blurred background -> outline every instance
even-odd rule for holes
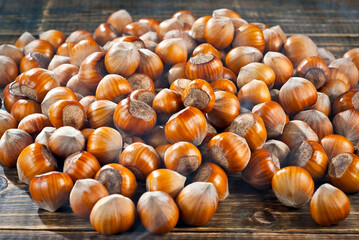
[[[359,47],[359,1],[355,0],[347,1],[325,0],[286,0],[269,1],[253,0],[242,1],[238,0],[205,1],[197,0],[171,1],[167,0],[147,0],[125,1],[101,0],[40,0],[36,1],[20,0],[0,0],[0,44],[7,43],[13,43],[24,31],[28,31],[35,35],[50,29],[56,29],[68,34],[75,30],[84,29],[93,32],[100,23],[106,22],[107,17],[116,10],[124,8],[130,13],[135,21],[143,17],[155,18],[159,21],[169,18],[178,10],[190,10],[198,17],[211,14],[214,9],[221,8],[229,8],[236,11],[249,22],[263,22],[269,26],[280,25],[286,34],[303,33],[311,37],[318,46],[327,48],[338,58],[351,48]]]

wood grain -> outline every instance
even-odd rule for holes
[[[312,37],[319,46],[328,48],[338,57],[350,48],[359,47],[359,21],[358,17],[359,7],[356,0],[348,1],[341,1],[329,0],[325,1],[297,0],[288,0],[266,1],[256,0],[246,1],[234,0],[215,1],[187,0],[175,2],[163,0],[146,1],[148,0],[126,1],[97,0],[93,1],[82,0],[78,1],[66,0],[39,0],[35,1],[19,0],[15,1],[9,0],[1,0],[0,5],[0,43],[13,43],[24,31],[28,31],[35,35],[50,29],[58,29],[68,34],[77,29],[84,29],[93,32],[100,23],[105,22],[108,16],[117,9],[126,8],[136,21],[142,17],[151,17],[160,21],[172,16],[174,12],[185,9],[189,10],[198,16],[210,15],[215,8],[230,8],[237,11],[241,16],[249,22],[263,22],[270,26],[280,25],[287,34],[303,33]],[[341,44],[337,47],[334,43]]]
[[[351,209],[350,215],[345,221],[341,222],[337,225],[329,227],[321,227],[314,222],[310,216],[308,204],[304,207],[300,209],[296,209],[288,208],[279,203],[271,191],[265,192],[261,192],[252,188],[247,184],[243,182],[240,176],[234,176],[230,178],[230,196],[224,201],[219,204],[218,210],[211,221],[204,226],[195,228],[186,226],[181,222],[174,230],[173,233],[189,233],[193,232],[200,233],[212,232],[235,233],[288,233],[317,234],[330,233],[345,234],[349,232],[359,234],[358,222],[359,216],[359,195],[350,195]],[[29,196],[28,186],[18,182],[17,174],[15,169],[1,168],[0,175],[5,177],[8,182],[8,187],[0,192],[0,230],[41,230],[64,231],[93,231],[93,230],[88,220],[77,218],[71,211],[69,206],[62,207],[57,212],[53,213],[38,209]],[[274,223],[262,224],[261,221],[256,220],[253,216],[256,211],[265,211],[273,215]],[[146,232],[143,226],[137,221],[133,228],[129,231],[133,233]],[[141,194],[141,190],[136,198]],[[144,190],[143,185],[140,189]]]
[[[290,239],[296,240],[311,239],[324,240],[335,239],[339,239],[337,234],[295,234],[295,235],[283,233],[219,233],[215,232],[203,233],[180,233],[172,232],[162,236],[157,236],[146,233],[126,233],[113,236],[106,236],[100,235],[94,232],[82,232],[60,231],[28,231],[24,230],[15,232],[11,230],[0,230],[0,235],[5,239],[13,240],[14,239],[35,239],[42,240],[53,239],[51,240],[64,239],[115,239],[136,239],[157,240],[161,239],[165,240],[180,239],[197,240],[228,239],[239,239],[243,240],[247,239],[262,240],[276,240],[281,239],[285,240]],[[357,234],[340,235],[340,239],[358,239],[359,235]]]
[[[202,227],[190,227],[180,222],[173,232],[160,237],[149,234],[138,220],[128,233],[112,237],[99,235],[92,228],[88,220],[77,218],[68,205],[61,208],[53,214],[39,209],[31,199],[27,185],[18,182],[16,170],[0,167],[0,197],[0,239],[111,239],[120,237],[124,239],[281,239],[359,239],[359,194],[349,195],[351,210],[349,217],[337,225],[326,227],[320,227],[311,218],[308,204],[300,209],[288,208],[279,203],[271,191],[265,192],[257,191],[242,181],[241,176],[231,176],[230,181],[230,197],[220,204],[217,212],[211,221]],[[299,0],[286,0],[268,1],[255,0],[247,1],[231,0],[213,1],[189,0],[179,1],[157,0],[116,1],[108,0],[78,0],[38,0],[34,1],[22,0],[0,0],[0,43],[14,43],[23,32],[28,31],[35,35],[50,29],[58,29],[68,34],[75,30],[84,29],[93,32],[100,23],[104,22],[113,11],[123,8],[127,9],[135,20],[145,17],[151,17],[160,21],[171,17],[174,12],[185,9],[189,10],[198,16],[209,15],[217,8],[229,8],[235,10],[249,22],[263,22],[270,26],[280,25],[288,36],[298,33],[306,34],[311,37],[318,46],[327,48],[338,57],[351,48],[359,47],[359,5],[356,0],[344,1],[327,0],[323,1]],[[140,189],[145,190],[143,184]],[[141,190],[136,199],[140,196]]]

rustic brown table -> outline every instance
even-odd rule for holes
[[[300,209],[290,209],[280,204],[272,192],[262,192],[255,190],[241,180],[240,176],[230,177],[230,197],[220,204],[217,212],[211,221],[202,227],[194,228],[186,226],[182,223],[170,233],[163,236],[150,235],[139,222],[127,233],[112,237],[101,236],[95,232],[87,220],[77,218],[71,211],[69,206],[62,207],[58,212],[51,213],[38,209],[29,196],[28,185],[19,183],[15,169],[0,167],[0,238],[9,239],[26,239],[30,238],[41,239],[79,239],[83,238],[92,239],[104,238],[159,239],[211,239],[215,238],[294,239],[312,238],[317,239],[338,239],[359,238],[359,194],[350,195],[351,212],[348,218],[337,225],[329,227],[320,227],[311,218],[308,205]],[[113,1],[97,0],[62,0],[56,1],[0,0],[0,44],[13,42],[26,30],[35,35],[49,29],[59,29],[67,34],[78,29],[85,29],[92,32],[115,10],[123,8],[127,9],[135,20],[145,16],[163,20],[170,17],[175,11],[187,9],[199,16],[210,15],[213,9],[225,7],[233,9],[240,13],[242,17],[250,22],[263,22],[270,26],[279,24],[288,35],[299,33],[307,34],[321,47],[325,47],[339,57],[350,48],[359,47],[359,4],[357,0],[345,1],[313,1],[309,0],[299,1],[270,1],[250,0],[246,1],[232,0],[213,1],[189,0],[180,1],[160,0]]]

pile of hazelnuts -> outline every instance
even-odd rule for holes
[[[116,11],[92,33],[84,30],[75,31],[67,36],[62,31],[52,30],[41,33],[38,39],[28,32],[23,33],[14,45],[4,44],[0,46],[0,86],[4,87],[3,96],[4,110],[0,110],[0,161],[4,166],[17,168],[19,180],[29,186],[32,199],[42,210],[55,211],[69,201],[74,214],[82,218],[88,218],[96,231],[103,234],[115,234],[130,229],[138,215],[145,228],[155,234],[166,234],[175,227],[179,219],[189,226],[201,226],[207,223],[216,212],[219,201],[224,201],[229,194],[227,175],[241,173],[242,179],[256,189],[265,190],[271,189],[284,206],[299,208],[310,202],[310,212],[315,222],[325,227],[347,218],[351,209],[347,194],[359,191],[359,158],[356,151],[359,145],[359,91],[357,87],[359,76],[359,48],[350,50],[337,60],[327,49],[320,48],[306,35],[294,35],[288,38],[279,26],[269,27],[262,23],[249,23],[230,9],[217,9],[210,15],[198,18],[189,11],[180,11],[160,23],[152,18],[142,18],[135,22],[126,10]],[[131,198],[135,197],[138,182],[145,182],[146,190],[135,205]],[[327,183],[319,186],[325,176]]]

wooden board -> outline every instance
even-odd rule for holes
[[[235,10],[244,18],[250,22],[263,22],[271,26],[279,24],[288,35],[299,33],[307,34],[320,46],[329,49],[338,57],[351,48],[359,47],[359,5],[356,0],[348,1],[306,1],[262,1],[258,0],[244,1],[235,0],[213,1],[190,0],[180,1],[158,0],[151,1],[139,0],[134,1],[86,0],[75,1],[71,0],[50,1],[42,0],[37,1],[19,0],[0,0],[0,44],[13,42],[26,30],[35,35],[50,29],[58,29],[68,34],[77,29],[84,29],[93,32],[100,23],[104,22],[113,11],[123,8],[127,9],[136,21],[142,17],[151,17],[161,20],[168,18],[176,11],[186,9],[191,11],[198,16],[210,15],[213,9],[225,7]],[[321,239],[359,239],[359,194],[349,195],[351,203],[351,212],[348,218],[337,225],[329,227],[320,227],[311,218],[308,205],[300,209],[290,209],[280,204],[271,191],[267,192],[257,191],[243,182],[240,176],[230,177],[230,197],[220,204],[217,212],[211,221],[204,226],[195,228],[186,226],[182,223],[172,232],[161,237],[150,235],[138,221],[128,233],[120,234],[121,238],[158,239],[222,239],[226,238],[255,239],[304,239],[308,238]],[[42,239],[80,239],[109,238],[96,233],[87,220],[77,218],[67,205],[54,213],[39,210],[30,198],[27,185],[19,183],[15,169],[4,168],[0,167],[0,234],[0,238],[9,239],[27,239],[31,238]]]
[[[24,31],[28,31],[35,35],[50,29],[58,29],[68,34],[75,30],[84,29],[93,32],[100,23],[105,22],[107,18],[113,11],[123,8],[127,9],[135,20],[145,17],[150,17],[161,20],[171,17],[176,11],[186,9],[191,11],[198,16],[210,15],[215,8],[230,8],[237,11],[241,16],[249,22],[263,22],[270,26],[280,25],[287,34],[303,33],[313,37],[314,41],[320,46],[326,47],[338,57],[350,48],[359,47],[359,5],[356,0],[344,1],[327,0],[323,1],[299,0],[285,0],[269,1],[253,0],[249,1],[229,0],[215,1],[187,0],[181,1],[159,0],[114,1],[110,0],[80,0],[76,1],[70,0],[39,0],[35,1],[19,0],[14,1],[8,0],[1,0],[0,5],[0,43],[13,43]]]
[[[230,194],[228,198],[219,204],[218,210],[211,221],[202,227],[189,227],[181,223],[169,234],[162,237],[170,239],[194,236],[210,237],[234,236],[262,238],[269,237],[277,238],[283,236],[287,237],[307,236],[319,237],[323,234],[327,237],[331,235],[336,236],[354,237],[359,236],[359,194],[349,195],[351,210],[349,217],[337,225],[329,227],[320,227],[311,218],[308,205],[300,209],[288,208],[279,203],[271,191],[263,192],[254,189],[242,181],[241,176],[231,176],[230,181]],[[94,232],[88,220],[79,218],[74,215],[68,205],[61,208],[56,212],[52,213],[38,209],[30,197],[27,185],[18,182],[16,169],[0,168],[0,176],[4,177],[0,179],[0,204],[0,234],[13,234],[22,236],[30,233],[40,237],[63,235],[67,238],[73,234],[90,237],[99,235]],[[128,233],[122,234],[129,237],[133,235],[140,236],[150,235],[138,221]]]

